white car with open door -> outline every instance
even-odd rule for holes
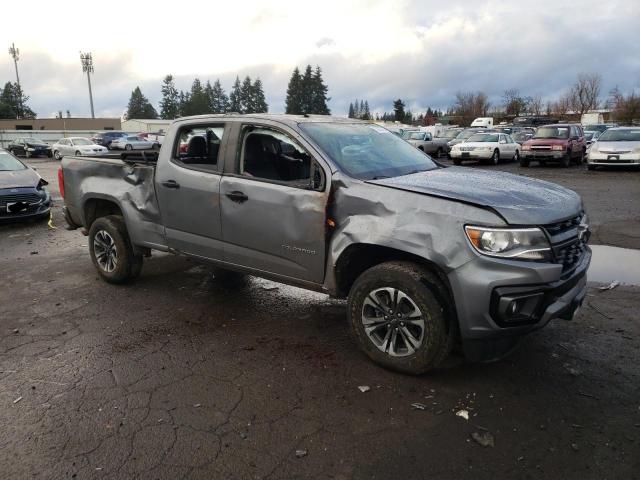
[[[520,153],[520,145],[512,139],[511,135],[495,132],[489,132],[485,133],[476,133],[463,142],[453,146],[451,150],[450,155],[455,165],[460,165],[463,160],[478,160],[484,163],[490,163],[496,165],[502,160],[518,161]]]
[[[71,137],[67,138],[63,138],[54,143],[51,148],[55,159],[60,160],[65,156],[90,156],[103,155],[108,153],[108,149],[95,143],[89,139],[84,137]]]

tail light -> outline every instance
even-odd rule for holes
[[[58,178],[59,190],[62,198],[66,197],[65,196],[64,181],[64,174],[61,166],[58,170]]]

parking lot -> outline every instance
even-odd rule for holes
[[[638,478],[640,467],[640,335],[640,287],[624,285],[603,292],[593,283],[584,306],[573,322],[557,320],[527,337],[513,356],[493,364],[466,364],[454,354],[442,369],[421,377],[406,376],[380,369],[359,352],[349,335],[343,301],[258,279],[230,290],[212,280],[205,269],[190,259],[158,254],[146,262],[140,279],[128,286],[113,286],[100,280],[89,258],[86,238],[77,231],[65,231],[56,179],[57,161],[36,158],[30,162],[49,183],[55,202],[52,229],[45,222],[0,225],[0,425],[0,477],[7,478],[428,478]],[[521,167],[512,163],[493,167],[470,164],[466,168],[500,169],[559,183],[582,194],[593,228],[592,244],[640,248],[640,171],[588,171],[583,167]],[[493,446],[482,446],[476,439],[488,432],[493,436]],[[455,413],[467,410],[468,420]]]

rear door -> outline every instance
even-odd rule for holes
[[[225,174],[222,179],[220,197],[223,235],[226,261],[261,271],[319,284],[324,280],[326,207],[328,198],[327,177],[328,167],[312,155],[312,148],[294,131],[275,123],[257,122],[239,125],[235,143],[236,153],[225,166]]]
[[[173,145],[164,145],[156,172],[156,191],[169,248],[200,257],[222,260],[223,256],[220,215],[220,200],[219,195],[221,175],[221,159],[224,154],[227,131],[225,122],[203,122],[188,124],[180,127]],[[181,151],[180,144],[190,138],[189,148]]]

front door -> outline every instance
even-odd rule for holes
[[[321,284],[324,277],[326,227],[326,208],[328,192],[325,170],[309,153],[310,149],[294,138],[295,134],[274,128],[254,124],[241,126],[238,142],[239,155],[231,172],[222,178],[220,193],[223,238],[225,243],[225,257],[228,262],[283,276]]]
[[[177,135],[178,139],[172,147],[168,145],[162,151],[161,155],[171,156],[158,162],[155,185],[168,246],[178,251],[204,258],[223,260],[219,194],[221,174],[220,160],[223,154],[225,137],[225,125],[218,124],[198,124],[181,127]]]

